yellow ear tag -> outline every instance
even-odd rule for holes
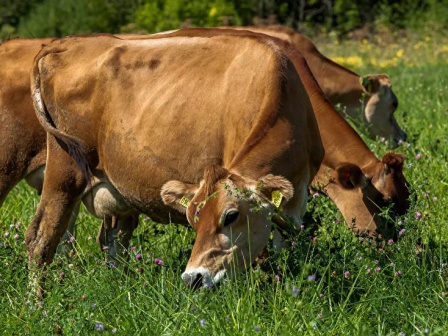
[[[272,203],[276,206],[274,207],[278,208],[280,207],[283,196],[281,192],[277,190],[273,191],[271,195],[272,195]]]
[[[184,195],[179,202],[183,207],[187,208],[190,202],[190,199],[186,196]]]

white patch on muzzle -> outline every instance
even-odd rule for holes
[[[202,267],[191,269],[187,269],[181,276],[186,285],[190,287],[196,287],[194,286],[201,287],[210,288],[219,283],[221,279],[225,276],[226,272],[224,269],[219,271],[212,277],[211,273],[206,268]],[[201,286],[197,283],[201,282]]]

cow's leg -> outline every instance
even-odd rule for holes
[[[86,185],[86,181],[81,172],[77,167],[73,159],[62,149],[54,138],[49,135],[47,143],[48,149],[46,172],[43,188],[42,196],[32,222],[26,232],[25,238],[28,250],[29,266],[34,288],[37,292],[38,296],[42,296],[41,276],[45,269],[45,266],[52,262],[57,246],[68,225],[69,220],[75,208]]]
[[[97,237],[97,241],[101,249],[106,252],[106,256],[108,264],[113,265],[117,265],[126,257],[129,244],[131,238],[134,230],[138,224],[138,215],[131,215],[127,216],[107,216],[103,219],[102,224]]]
[[[64,232],[64,233],[58,246],[57,249],[56,253],[61,255],[65,255],[65,256],[69,255],[72,250],[73,252],[73,244],[70,243],[70,239],[75,236],[75,224],[79,211],[81,202],[78,202],[75,206],[74,210],[71,214],[67,228]]]

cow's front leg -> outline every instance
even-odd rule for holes
[[[102,224],[97,237],[97,241],[101,249],[106,252],[106,256],[107,262],[111,265],[115,265],[119,264],[121,260],[125,259],[130,240],[134,231],[138,224],[138,217],[137,213],[132,215],[124,216],[107,216],[103,219]]]
[[[27,244],[29,267],[33,290],[39,297],[42,297],[43,291],[42,283],[45,276],[45,269],[52,261],[58,245],[62,236],[66,230],[71,217],[86,185],[86,181],[82,174],[72,159],[59,145],[53,137],[49,135],[47,144],[48,150],[47,165],[43,188],[42,196],[32,222],[26,231],[25,240]]]

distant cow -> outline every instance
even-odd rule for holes
[[[365,123],[372,138],[381,137],[391,140],[394,148],[402,141],[406,141],[406,134],[400,127],[395,118],[394,113],[398,106],[398,100],[391,87],[389,77],[384,74],[372,74],[361,77],[352,71],[334,62],[321,54],[311,40],[287,27],[277,25],[275,26],[245,27],[237,27],[236,29],[248,30],[273,36],[289,42],[302,53],[319,85],[325,94],[334,105],[340,104],[348,115],[356,121]],[[359,114],[362,108],[364,108],[364,114]]]
[[[94,37],[74,37],[57,40],[45,47],[36,57],[31,77],[31,91],[38,119],[48,133],[46,170],[41,200],[33,220],[26,233],[30,268],[41,267],[51,262],[59,239],[66,228],[71,211],[82,197],[89,211],[101,218],[118,215],[118,224],[126,232],[133,232],[136,214],[142,211],[158,222],[185,222],[185,215],[198,234],[183,280],[190,285],[209,285],[219,280],[229,268],[244,269],[268,242],[271,226],[266,214],[274,208],[271,198],[273,192],[280,198],[283,211],[300,223],[306,207],[307,188],[320,166],[324,153],[310,100],[294,66],[281,49],[270,38],[241,36],[191,37],[177,37],[168,39],[131,41],[103,35]],[[256,205],[261,206],[260,212],[249,210]],[[170,206],[180,211],[171,212]]]

